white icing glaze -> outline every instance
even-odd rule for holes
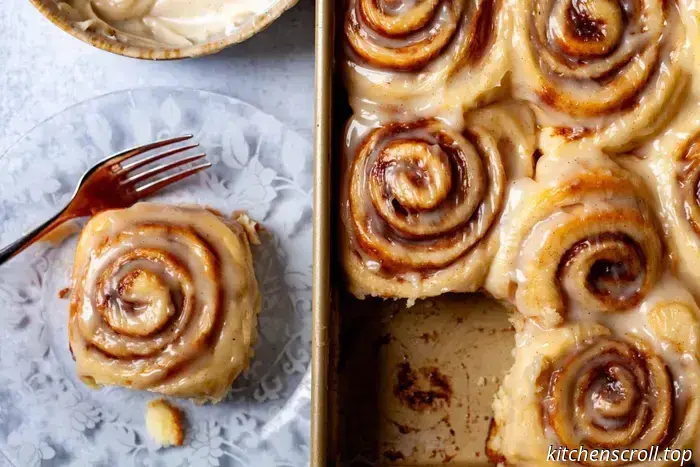
[[[83,28],[96,28],[125,42],[150,46],[165,46],[182,47],[204,42],[230,33],[242,24],[252,19],[258,14],[266,11],[274,4],[275,0],[64,0],[59,2],[59,7],[69,13],[72,20],[80,23]]]

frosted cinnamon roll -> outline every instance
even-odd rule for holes
[[[696,297],[700,299],[700,107],[696,104],[686,108],[673,122],[666,132],[636,153],[639,158],[623,159],[631,168],[643,175],[656,196],[656,210],[660,215],[668,246],[670,250],[674,272],[684,280]]]
[[[494,417],[487,445],[487,453],[493,462],[511,465],[553,465],[547,458],[550,448],[584,449],[589,457],[580,458],[582,465],[596,466],[627,465],[662,466],[674,463],[652,462],[639,456],[620,458],[621,450],[648,450],[657,445],[659,450],[693,448],[700,416],[700,369],[697,352],[699,329],[697,307],[690,296],[671,280],[668,290],[681,293],[655,297],[628,316],[617,316],[605,325],[591,322],[573,324],[547,331],[518,319],[514,364],[498,392],[493,405]],[[595,458],[589,455],[594,451],[599,451]],[[562,460],[558,465],[572,465]]]
[[[260,297],[254,272],[249,242],[257,242],[253,223],[245,215],[229,222],[207,210],[142,203],[127,209],[104,212],[91,219],[81,234],[75,257],[69,321],[69,340],[79,377],[92,386],[115,385],[214,402],[223,399],[234,380],[248,365],[256,335],[257,314],[260,309]]]
[[[427,106],[452,106],[471,105],[483,93],[498,86],[507,69],[506,42],[510,27],[501,0],[348,0],[344,21],[345,43],[345,72],[352,103],[367,102],[392,105],[412,111]]]
[[[620,149],[630,146],[657,130],[677,109],[676,103],[688,76],[691,57],[687,50],[685,33],[676,1],[652,0],[590,0],[515,0],[514,67],[515,94],[536,103],[540,109],[538,120],[542,125],[572,128],[578,137],[589,136],[606,149]]]
[[[547,328],[561,324],[565,318],[580,319],[582,313],[624,311],[637,305],[656,283],[662,269],[662,246],[642,181],[593,149],[569,144],[551,148],[538,162],[535,181],[524,181],[511,190],[511,199],[503,221],[499,250],[492,264],[485,288],[497,298],[511,301],[522,315],[536,320],[540,326]]]
[[[422,120],[409,123],[394,123],[376,128],[366,128],[356,119],[348,125],[345,153],[347,167],[342,188],[343,260],[349,279],[349,288],[357,297],[372,296],[414,299],[454,291],[475,291],[481,286],[494,249],[490,238],[501,212],[509,178],[532,175],[534,147],[534,117],[526,106],[513,103],[484,109],[465,116],[467,129],[463,134],[437,120]]]

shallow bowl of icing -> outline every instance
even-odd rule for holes
[[[134,40],[133,31],[124,31],[108,21],[104,21],[100,14],[96,12],[96,18],[89,18],[70,7],[76,0],[29,0],[39,11],[54,24],[80,40],[101,49],[117,54],[134,58],[156,60],[168,60],[189,58],[214,54],[231,45],[244,41],[264,29],[299,1],[297,0],[228,0],[233,4],[238,2],[242,7],[239,13],[227,23],[224,31],[216,32],[205,38],[190,39],[186,37],[178,43],[149,38]],[[138,4],[140,0],[130,1],[115,1],[101,0],[103,4],[121,5],[128,4]],[[189,20],[189,18],[177,17],[173,21]],[[99,3],[94,0],[85,0],[81,3]],[[173,0],[173,4],[186,4],[181,1]]]

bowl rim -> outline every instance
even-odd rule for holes
[[[82,41],[100,49],[119,55],[133,58],[149,60],[174,60],[204,56],[216,53],[229,46],[246,40],[267,27],[289,9],[300,0],[277,0],[269,10],[257,16],[255,20],[249,22],[234,33],[213,41],[179,48],[152,48],[124,43],[95,32],[84,31],[64,18],[54,0],[28,0],[47,19],[64,31]]]

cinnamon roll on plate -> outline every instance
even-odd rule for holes
[[[348,124],[345,152],[346,169],[341,190],[342,244],[343,263],[348,274],[350,291],[358,297],[373,296],[415,299],[455,291],[475,291],[481,286],[495,249],[493,235],[505,201],[509,180],[532,175],[535,144],[534,117],[526,105],[512,102],[479,110],[465,116],[466,131],[461,132],[442,121],[433,119],[368,127],[358,118]]]
[[[379,0],[347,0],[344,21],[345,44],[344,71],[352,103],[357,114],[368,103],[392,106],[415,115],[419,109],[450,107],[473,106],[478,98],[488,91],[498,87],[507,70],[506,44],[511,30],[508,10],[503,4],[503,0],[430,0],[417,2],[412,0],[389,1]]]
[[[659,450],[695,448],[700,418],[700,366],[698,362],[698,309],[690,295],[674,279],[668,278],[635,310],[630,313],[604,316],[602,322],[584,321],[545,331],[520,317],[514,319],[517,328],[514,364],[498,392],[493,405],[494,415],[486,451],[493,462],[511,465],[553,465],[547,458],[549,450],[561,447],[598,452],[606,457],[589,458],[583,465],[598,466],[628,465],[651,466],[673,465],[670,459],[666,464],[636,457],[632,460],[618,458],[621,449],[648,450],[657,445]],[[564,462],[554,463],[560,465],[571,465]],[[618,459],[612,457],[617,449]]]
[[[567,319],[581,319],[592,311],[621,312],[637,306],[656,284],[664,268],[662,244],[652,208],[652,203],[641,179],[606,157],[596,149],[583,144],[565,143],[553,138],[549,144],[543,136],[544,156],[538,160],[535,180],[522,180],[511,191],[511,199],[503,218],[498,249],[484,288],[498,299],[511,301],[520,313],[547,329],[560,325]]]
[[[538,123],[548,126],[573,128],[575,135],[591,137],[599,146],[616,151],[630,147],[658,130],[678,108],[677,103],[692,70],[692,59],[678,1],[652,0],[595,0],[589,1],[567,0],[514,0],[513,78],[515,95],[535,103],[538,109]]]
[[[127,209],[103,212],[90,220],[81,234],[75,257],[69,321],[69,342],[80,378],[91,386],[117,385],[203,401],[217,402],[225,396],[235,378],[247,368],[256,336],[256,324],[261,302],[253,267],[250,243],[258,243],[254,224],[244,214],[233,220],[227,220],[205,209],[141,203]]]

